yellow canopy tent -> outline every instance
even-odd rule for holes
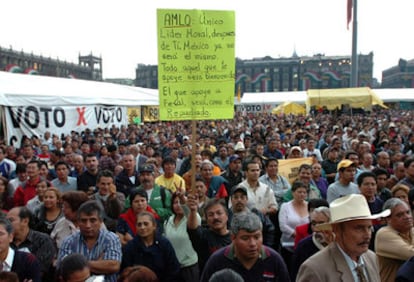
[[[272,114],[286,114],[301,115],[305,115],[306,113],[306,109],[302,106],[293,102],[291,102],[287,101],[279,105],[272,110]]]
[[[350,88],[328,89],[309,89],[307,92],[307,98],[306,105],[308,113],[311,106],[321,107],[325,107],[329,110],[333,110],[342,106],[340,105],[348,105],[353,108],[370,108],[374,105],[378,105],[382,107],[387,108],[379,97],[368,87],[362,87],[358,88]]]

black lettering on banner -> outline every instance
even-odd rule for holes
[[[10,137],[9,144],[13,146],[15,142],[19,141],[18,140],[16,136],[14,135]]]
[[[49,114],[47,114],[53,110],[50,108],[46,108],[40,107],[39,110],[40,112],[44,112],[45,126],[47,128],[49,128]]]
[[[53,115],[54,122],[57,127],[62,127],[64,126],[66,122],[65,113],[64,109],[60,107],[58,107],[54,110]]]
[[[34,106],[30,106],[26,108],[24,115],[24,120],[27,125],[31,128],[34,129],[38,127],[40,118],[38,110]],[[32,121],[30,117],[32,112],[34,114]]]
[[[120,107],[117,107],[116,112],[116,117],[118,122],[121,122],[122,120],[122,111]]]
[[[20,128],[21,118],[23,114],[23,107],[17,107],[16,112],[15,114],[15,111],[13,111],[12,107],[7,107],[9,114],[11,118],[12,123],[14,128]]]
[[[113,123],[115,120],[115,118],[118,122],[122,121],[122,111],[120,107],[95,107],[94,109],[97,122],[98,123],[102,122],[105,123],[109,123],[109,122]]]

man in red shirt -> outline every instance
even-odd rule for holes
[[[25,206],[29,200],[36,196],[36,186],[40,179],[39,172],[40,174],[40,165],[39,161],[35,160],[31,160],[27,165],[26,171],[28,178],[25,183],[17,188],[14,194],[13,198],[13,202],[15,207],[20,206]]]

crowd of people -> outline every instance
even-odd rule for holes
[[[414,233],[412,215],[414,204],[414,112],[398,110],[379,110],[363,114],[338,114],[316,113],[311,116],[279,116],[263,113],[251,114],[235,113],[234,120],[197,121],[197,134],[193,136],[190,121],[132,124],[119,127],[87,129],[58,136],[52,132],[44,132],[41,136],[24,136],[18,146],[0,141],[0,246],[0,276],[12,272],[22,281],[82,281],[91,276],[102,277],[103,281],[223,281],[227,278],[234,281],[392,281],[406,277],[414,252]],[[292,183],[278,172],[279,160],[294,158],[305,160],[297,167],[298,177]]]

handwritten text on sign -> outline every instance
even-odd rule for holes
[[[158,67],[160,120],[194,120],[217,119],[233,119],[235,66],[235,54],[234,50],[235,34],[235,16],[233,11],[174,10],[157,10],[158,26],[158,52],[159,56]]]

